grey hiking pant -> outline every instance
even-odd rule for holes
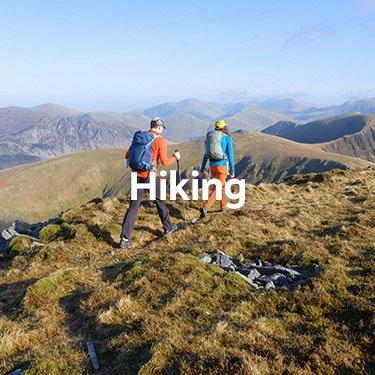
[[[131,200],[129,207],[124,217],[121,236],[130,239],[132,233],[134,228],[137,217],[138,210],[143,199],[145,194],[145,190],[149,189],[137,189],[137,200]],[[172,226],[170,220],[169,211],[164,201],[160,199],[160,178],[156,176],[156,198],[155,202],[159,216],[165,231],[169,230]],[[149,183],[149,178],[146,179],[137,177],[137,183]]]

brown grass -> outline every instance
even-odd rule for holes
[[[161,229],[154,206],[147,203],[140,212],[134,237],[135,248],[122,253],[115,249],[127,200],[123,197],[101,200],[67,211],[58,227],[52,227],[44,233],[45,247],[31,250],[27,241],[15,241],[11,254],[3,259],[0,274],[0,374],[21,367],[27,369],[26,374],[76,374],[92,372],[84,345],[85,339],[93,340],[101,363],[100,374],[174,374],[227,373],[250,374],[302,374],[367,373],[373,368],[372,357],[374,321],[375,170],[357,172],[331,172],[323,176],[297,177],[288,185],[264,185],[247,188],[247,205],[238,211],[214,215],[166,239],[151,241]],[[196,257],[217,247],[233,255],[292,264],[309,268],[315,261],[324,271],[292,293],[286,290],[254,292],[235,274],[200,262]],[[198,203],[184,204],[170,205],[174,223],[197,215]]]

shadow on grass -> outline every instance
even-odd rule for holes
[[[118,247],[118,243],[114,241],[111,234],[108,230],[104,229],[97,224],[88,224],[86,223],[88,230],[94,235],[97,240],[103,241],[112,247],[116,248]]]
[[[119,347],[114,347],[112,340],[122,334],[129,332],[137,332],[140,328],[137,322],[132,325],[120,324],[101,324],[96,315],[89,315],[82,310],[82,303],[91,297],[91,292],[76,290],[71,294],[60,299],[60,307],[65,311],[66,315],[64,322],[66,325],[70,336],[77,338],[79,348],[86,352],[86,341],[91,340],[94,344],[100,367],[95,373],[98,374],[112,374],[116,373],[127,374],[137,374],[142,366],[149,361],[152,355],[151,349],[153,345],[152,341],[135,344],[126,344]],[[87,362],[83,364],[87,367],[87,372],[92,367],[87,358]],[[102,309],[110,307],[105,305],[100,307]]]
[[[155,236],[160,236],[164,233],[162,231],[157,229],[153,229],[147,226],[140,226],[136,225],[135,229],[137,229],[139,231],[144,231],[150,233]]]
[[[103,281],[112,283],[116,280],[119,275],[125,273],[130,270],[133,266],[135,262],[119,262],[121,263],[116,263],[102,268],[102,275]]]
[[[0,284],[0,313],[6,316],[11,319],[17,318],[22,311],[22,301],[27,291],[28,287],[34,284],[38,279],[27,279],[29,280],[12,283],[4,284]]]
[[[263,261],[267,260],[268,261],[280,261],[279,257],[283,251],[286,247],[290,247],[295,248],[297,245],[295,241],[291,240],[276,240],[272,241],[268,241],[262,244],[256,243],[251,241],[247,241],[243,244],[251,251],[254,260],[260,259]]]

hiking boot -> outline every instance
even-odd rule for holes
[[[208,213],[208,209],[204,206],[203,205],[200,209],[200,218],[203,219]]]
[[[172,234],[178,230],[178,226],[176,225],[171,226],[168,230],[165,230],[164,235],[165,236],[171,235]]]
[[[121,249],[126,249],[132,247],[132,245],[133,245],[131,241],[125,237],[122,237],[121,240],[119,247]]]

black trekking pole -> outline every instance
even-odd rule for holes
[[[177,182],[178,184],[181,180],[181,176],[180,165],[179,159],[176,158],[177,168]],[[179,151],[177,150],[175,150],[175,153]]]
[[[181,175],[180,164],[179,159],[176,158],[177,168],[177,183],[180,183],[181,181]],[[185,203],[187,203],[183,200],[182,204],[183,208],[183,212],[182,216],[183,216],[184,223],[185,229],[187,225],[186,222],[186,208]],[[179,151],[177,150],[175,150],[175,153]]]

